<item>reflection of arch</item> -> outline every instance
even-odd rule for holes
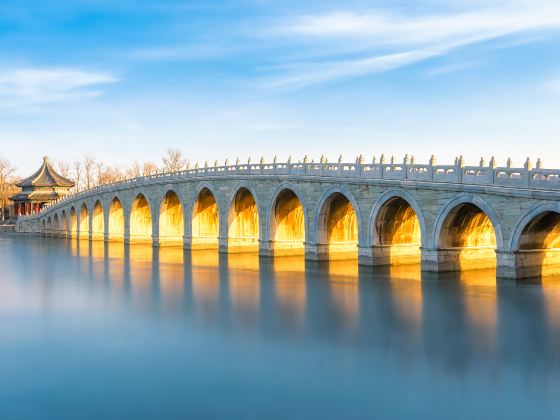
[[[192,207],[192,217],[191,228],[192,246],[195,248],[213,248],[218,246],[219,234],[219,208],[216,195],[211,186],[206,184],[201,185],[196,193]]]
[[[184,229],[183,206],[178,194],[172,190],[168,190],[163,197],[160,204],[159,221],[159,238],[160,244],[183,244]]]
[[[132,203],[130,213],[130,240],[138,242],[152,242],[152,224],[151,207],[149,202],[145,196],[141,193],[138,193]]]
[[[94,206],[92,218],[92,239],[103,239],[104,235],[105,228],[104,223],[104,214],[103,207],[100,201],[97,200]]]
[[[121,201],[116,195],[112,200],[109,208],[108,221],[108,233],[110,241],[119,241],[124,240],[125,225],[124,216],[124,212]]]
[[[420,206],[414,197],[403,189],[396,189],[385,192],[378,198],[370,216],[369,243],[373,248],[374,265],[416,263],[420,262],[422,242],[427,239],[425,220]]]
[[[503,250],[503,238],[501,226],[498,217],[490,204],[480,197],[465,194],[449,202],[442,210],[436,220],[436,227],[433,240],[439,249],[440,266],[442,270],[452,269],[487,268],[496,266],[496,249]]]
[[[70,236],[75,238],[78,234],[77,212],[74,206],[72,206],[70,212]]]
[[[510,241],[510,250],[516,252],[516,274],[520,277],[527,277],[553,275],[560,274],[560,203],[542,203],[534,206],[517,223]]]
[[[271,241],[275,255],[284,254],[302,254],[305,248],[307,217],[301,194],[299,194],[295,188],[287,183],[282,183],[276,190],[272,197],[268,212],[269,218],[268,233],[267,238]]]
[[[255,193],[252,188],[244,183],[240,183],[231,196],[228,215],[228,242],[230,247],[258,247],[259,233],[259,209]]]
[[[89,211],[87,206],[86,203],[83,203],[80,210],[79,225],[79,232],[80,238],[87,238],[89,235]]]
[[[315,218],[315,224],[314,231],[316,242],[322,249],[319,253],[328,254],[329,258],[340,257],[357,258],[358,245],[362,228],[362,221],[360,211],[356,201],[351,193],[346,188],[339,186],[334,186],[325,191],[319,201]]]

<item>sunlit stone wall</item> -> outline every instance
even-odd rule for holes
[[[219,229],[219,211],[216,199],[212,193],[207,188],[203,188],[198,195],[193,207],[192,218],[192,247],[197,249],[216,248],[218,245]]]
[[[172,191],[168,191],[164,197],[160,206],[159,225],[159,241],[160,245],[182,245],[183,243],[184,232],[183,211],[182,205],[176,193]]]
[[[131,207],[130,220],[130,241],[139,243],[141,242],[152,243],[152,221],[150,207],[148,202],[144,195],[139,194],[136,198]]]
[[[230,209],[229,220],[229,228],[228,232],[229,238],[229,246],[233,248],[246,247],[256,247],[258,250],[259,228],[259,220],[258,211],[255,200],[251,192],[245,188],[240,188],[236,194]]]
[[[97,240],[103,240],[105,231],[104,226],[104,217],[102,204],[98,200],[94,207],[92,218],[92,239]]]
[[[442,262],[444,269],[459,270],[496,267],[496,238],[493,226],[487,215],[479,208],[473,204],[462,204],[454,209],[448,216],[442,229],[440,242],[442,247],[446,250],[447,254]]]
[[[304,250],[305,232],[305,219],[303,206],[295,193],[290,190],[284,190],[278,196],[274,208],[274,216],[271,225],[271,236],[274,242],[273,246],[275,255],[286,255],[303,254]]]
[[[124,240],[125,229],[124,212],[122,204],[118,198],[114,198],[111,203],[109,210],[108,221],[108,239],[111,241],[119,241]]]

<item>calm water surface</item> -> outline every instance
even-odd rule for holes
[[[325,264],[306,263],[300,258],[261,259],[251,254],[218,255],[214,252],[185,252],[181,250],[70,241],[0,236],[0,418],[29,418],[122,418],[193,419],[234,418],[264,419],[353,418],[507,418],[560,418],[560,280],[547,279],[537,283],[496,282],[492,271],[445,276],[421,275],[418,267],[378,271],[349,262]]]

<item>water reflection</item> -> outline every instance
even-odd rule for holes
[[[13,323],[37,313],[39,325],[55,335],[65,333],[79,317],[79,328],[72,330],[72,340],[81,339],[105,357],[127,365],[119,355],[144,354],[142,366],[169,361],[171,367],[162,378],[176,385],[189,378],[196,383],[216,377],[217,383],[207,382],[205,390],[213,394],[223,389],[223,377],[235,384],[247,377],[254,401],[267,400],[263,386],[278,392],[296,387],[299,396],[311,389],[320,389],[325,398],[342,410],[350,399],[365,410],[383,407],[392,413],[401,406],[372,396],[390,388],[398,391],[404,405],[414,407],[414,395],[428,402],[435,391],[454,403],[443,411],[429,410],[430,417],[451,418],[457,406],[474,417],[482,412],[507,413],[511,419],[526,414],[545,418],[549,407],[555,407],[560,378],[560,279],[547,278],[537,283],[496,282],[494,269],[441,275],[422,273],[418,265],[375,268],[358,266],[357,261],[306,262],[302,256],[262,258],[255,253],[220,254],[212,250],[183,251],[181,247],[154,248],[148,245],[29,238],[10,243],[0,237],[0,259],[5,274],[0,279],[0,311],[5,314],[0,344],[11,343],[7,338]],[[160,383],[157,375],[139,368],[139,372],[119,376],[123,381]],[[49,352],[68,355],[66,334],[58,341],[48,341]],[[79,366],[79,376],[112,375],[110,368],[98,373],[93,367]],[[152,386],[145,399],[163,397]],[[507,411],[510,404],[517,404],[517,410]],[[152,359],[155,349],[164,352]],[[37,331],[29,327],[14,331]],[[227,390],[234,399],[236,390]],[[202,404],[204,398],[190,403]],[[203,406],[207,411],[216,405]]]

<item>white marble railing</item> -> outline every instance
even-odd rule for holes
[[[330,163],[326,162],[282,163],[250,163],[222,166],[209,166],[168,173],[161,173],[124,180],[91,188],[64,198],[43,208],[42,213],[53,206],[57,207],[68,200],[130,186],[137,186],[157,182],[167,181],[171,182],[191,178],[217,178],[243,176],[284,176],[312,178],[328,177],[333,178],[375,180],[393,180],[474,185],[497,186],[524,189],[547,190],[560,190],[560,170],[538,168],[532,170],[527,162],[524,168],[482,166],[463,166],[460,161],[454,165],[447,165],[404,163]]]

